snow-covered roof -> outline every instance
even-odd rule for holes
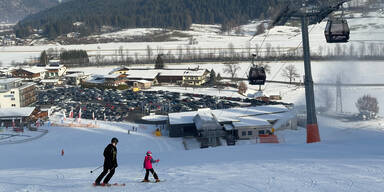
[[[147,83],[151,83],[151,81],[143,80],[138,80],[135,82],[143,83],[143,84]]]
[[[97,84],[101,84],[105,82],[104,76],[100,75],[95,75],[91,76],[85,79],[84,81],[90,83]]]
[[[240,117],[256,116],[263,119],[268,120],[272,120],[270,118],[275,119],[279,116],[263,116],[266,115],[271,115],[273,114],[289,112],[290,110],[283,105],[263,105],[265,106],[247,107],[239,108],[241,107],[225,109],[211,110],[210,109],[210,113],[216,118],[218,122],[226,122],[230,121],[232,122],[241,121]],[[194,123],[193,119],[198,113],[198,111],[190,111],[192,112],[169,113],[169,120],[170,124],[190,124]],[[248,119],[243,119],[246,120]]]
[[[123,74],[108,74],[110,75],[105,75],[104,78],[117,78],[121,75]]]
[[[199,70],[188,70],[184,71],[184,74],[182,75],[187,76],[192,76],[196,77],[203,76],[206,71],[205,69],[201,69]]]
[[[109,72],[111,74],[118,71],[123,70],[131,70],[129,68],[125,67],[118,67],[113,69],[111,70],[113,71]]]
[[[174,125],[181,124],[189,124],[193,123],[193,119],[194,117],[197,113],[196,111],[192,111],[192,112],[172,113],[169,113],[169,123]]]
[[[50,70],[58,70],[65,67],[64,65],[60,65],[56,66],[54,65],[50,65],[46,67],[45,68],[45,69]]]
[[[58,83],[59,81],[59,79],[42,79],[41,82],[44,83]]]
[[[161,76],[183,76],[185,71],[186,70],[161,70],[160,75]]]
[[[2,78],[4,79],[0,79],[0,84],[6,84],[19,81],[23,81],[22,80],[21,78]]]
[[[46,69],[43,67],[31,67],[29,68],[19,68],[21,69],[35,74],[37,73],[41,73],[46,72]]]
[[[239,121],[235,122],[232,123],[235,128],[243,127],[247,127],[264,126],[271,126],[271,123],[270,123],[266,120],[265,119],[254,116],[250,116],[248,117],[239,117]]]
[[[0,108],[0,118],[9,117],[27,117],[31,115],[35,108],[36,107],[25,107],[21,108]]]
[[[158,70],[129,70],[126,74],[128,79],[155,79],[159,72]]]
[[[73,74],[65,75],[65,77],[80,77],[87,76],[90,74],[80,73],[71,73]]]

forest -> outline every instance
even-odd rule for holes
[[[78,32],[82,36],[86,36],[100,32],[103,26],[109,26],[117,29],[128,28],[147,28],[151,27],[173,29],[180,29],[184,30],[189,29],[192,23],[207,24],[221,24],[224,31],[239,25],[247,23],[251,20],[268,17],[272,15],[278,4],[278,0],[161,0],[115,0],[111,1],[101,0],[78,0],[67,2],[52,8],[30,16],[19,22],[15,27],[17,37],[25,38],[37,31],[50,39],[54,39],[59,36],[73,32]]]

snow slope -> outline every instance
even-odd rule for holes
[[[320,123],[321,143],[311,144],[305,144],[305,130],[278,132],[279,136],[286,141],[281,144],[254,144],[183,151],[180,139],[162,138],[154,137],[151,133],[155,127],[139,128],[139,132],[127,135],[126,130],[131,128],[132,124],[101,123],[101,128],[71,128],[45,127],[50,132],[39,140],[27,143],[10,145],[0,145],[0,152],[7,155],[2,156],[0,166],[0,191],[27,191],[31,192],[44,191],[182,191],[261,191],[282,192],[301,191],[305,192],[318,191],[381,191],[384,186],[384,154],[380,148],[384,143],[383,120],[362,123],[344,122],[320,117]],[[102,151],[111,138],[115,136],[119,138],[118,149],[118,160],[119,166],[111,182],[127,183],[126,187],[94,188],[91,184],[100,172],[100,169],[91,175],[90,171],[102,163]],[[154,167],[160,178],[167,181],[156,184],[144,184],[139,182],[143,177],[142,162],[146,150],[152,150],[155,158],[160,158],[160,163]],[[65,156],[60,156],[60,149],[65,150]]]

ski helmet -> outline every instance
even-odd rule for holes
[[[146,155],[151,155],[152,154],[151,151],[147,151]]]
[[[118,140],[115,136],[113,139],[112,137],[111,143],[118,143]]]

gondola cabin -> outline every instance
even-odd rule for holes
[[[343,19],[330,19],[328,21],[324,32],[326,40],[329,43],[343,43],[348,42],[350,33],[350,30],[348,25],[347,20]]]
[[[250,69],[248,78],[249,82],[249,84],[254,85],[264,85],[266,80],[266,75],[264,67],[252,66]]]

